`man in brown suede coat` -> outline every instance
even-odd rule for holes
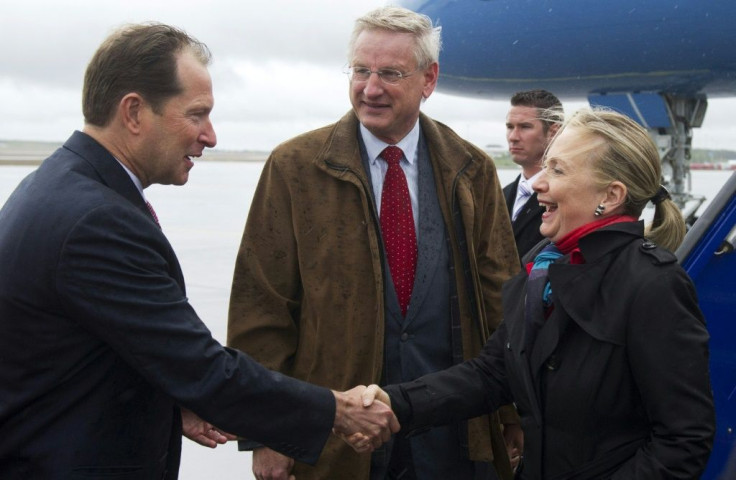
[[[438,77],[439,31],[428,18],[402,8],[383,7],[357,20],[349,48],[349,83],[352,110],[336,123],[299,136],[277,147],[266,162],[252,202],[235,268],[227,342],[269,367],[319,385],[342,390],[358,384],[402,382],[452,365],[477,354],[501,320],[500,285],[520,268],[506,205],[493,163],[484,152],[457,136],[452,130],[420,113],[420,104],[433,93]],[[502,423],[515,455],[521,450],[520,428],[513,407],[500,412],[405,439],[400,432],[389,444],[370,455],[359,455],[337,438],[330,439],[318,463],[313,468],[260,446],[242,441],[243,449],[254,449],[253,469],[258,479],[297,478],[407,478],[496,478],[512,478]],[[405,172],[416,230],[417,248],[416,277],[405,314],[399,306],[387,260],[380,219],[382,188],[387,166],[379,156],[386,145],[402,148],[401,168]]]

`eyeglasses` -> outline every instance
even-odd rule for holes
[[[401,80],[410,76],[417,72],[418,70],[406,73],[393,69],[382,69],[374,71],[366,67],[351,67],[349,66],[344,68],[344,73],[348,75],[350,81],[362,82],[366,82],[373,73],[377,74],[381,81],[386,84],[393,85],[398,84]]]

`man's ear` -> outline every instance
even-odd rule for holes
[[[118,115],[124,127],[134,134],[139,134],[141,130],[141,125],[143,121],[144,110],[146,109],[146,104],[143,98],[138,93],[129,93],[120,100],[118,107]]]
[[[547,135],[548,143],[556,135],[559,130],[561,125],[558,123],[553,123],[548,127],[547,131]]]
[[[433,92],[437,84],[439,71],[439,65],[437,62],[433,62],[432,64],[425,69],[423,74],[424,78],[424,83],[422,91],[422,96],[424,100],[428,99]]]

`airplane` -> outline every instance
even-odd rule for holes
[[[736,346],[736,275],[736,172],[701,215],[697,210],[705,199],[694,197],[689,190],[689,161],[693,129],[702,126],[709,98],[736,96],[736,60],[733,23],[736,19],[736,2],[729,0],[618,0],[614,2],[590,2],[583,0],[400,0],[397,4],[426,15],[442,28],[443,44],[438,92],[495,100],[508,100],[516,91],[539,88],[549,90],[564,101],[587,99],[591,106],[603,106],[625,113],[646,127],[660,151],[665,184],[691,227],[681,247],[674,253],[694,281],[710,334],[711,381],[716,405],[717,430],[714,446],[703,480],[736,478]]]

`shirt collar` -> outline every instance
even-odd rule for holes
[[[417,122],[409,133],[395,145],[401,148],[407,161],[413,166],[417,156],[420,128],[418,119]],[[367,128],[360,124],[360,130],[371,165],[375,164],[381,152],[389,145],[372,134]]]
[[[524,175],[522,174],[519,181],[520,183],[524,183],[528,185],[529,186],[529,190],[533,193],[532,185],[541,175],[543,171],[544,170],[541,170],[528,179],[525,179]]]
[[[142,182],[140,180],[130,169],[116,158],[115,158],[118,163],[122,166],[133,182],[141,195],[144,199],[145,201],[145,196],[143,192]]]

